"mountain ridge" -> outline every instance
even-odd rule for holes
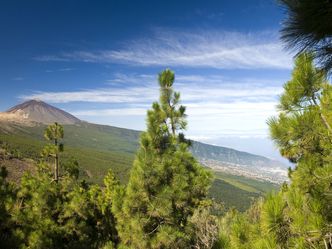
[[[282,163],[277,160],[269,158],[265,156],[255,154],[244,151],[231,148],[217,145],[213,145],[206,143],[195,141],[195,142],[192,147],[192,152],[198,156],[205,159],[221,160],[221,159],[225,161],[230,163],[241,164],[245,164],[246,162],[245,158],[247,157],[251,158],[256,161],[260,161],[263,164],[268,162],[274,162],[277,164],[275,165]],[[220,158],[220,149],[223,150],[225,149],[227,153],[227,157]],[[241,157],[239,158],[234,158],[234,154],[236,154],[237,153],[241,153]],[[202,150],[202,146],[206,149],[208,148],[210,150],[206,151]],[[247,166],[255,166],[251,164]],[[215,150],[218,152],[213,152],[213,150]],[[287,167],[286,165],[283,166]]]

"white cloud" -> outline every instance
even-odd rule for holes
[[[247,78],[240,78],[232,79],[223,77],[219,75],[177,75],[174,88],[182,93],[181,98],[187,110],[189,125],[189,135],[194,136],[212,137],[217,136],[238,136],[263,137],[267,135],[266,119],[276,113],[275,108],[278,96],[282,91],[280,84],[281,80],[274,81],[261,79]],[[24,100],[33,99],[40,99],[49,103],[56,103],[69,104],[75,102],[81,102],[94,103],[94,109],[75,109],[70,112],[85,120],[97,121],[101,119],[103,123],[116,124],[115,121],[121,122],[121,126],[137,129],[143,127],[146,112],[151,106],[152,102],[158,100],[159,91],[155,76],[134,74],[130,75],[116,74],[109,82],[111,86],[101,89],[90,89],[68,92],[38,92],[19,97]],[[112,82],[123,84],[121,88],[112,86]],[[143,124],[138,125],[138,120]],[[105,109],[106,103],[109,107]]]
[[[222,69],[258,69],[262,68],[285,69],[290,69],[292,64],[291,56],[287,54],[283,51],[282,46],[274,34],[267,32],[247,33],[216,31],[200,31],[193,33],[178,31],[173,31],[158,29],[152,38],[140,39],[126,43],[125,48],[116,50],[86,51],[76,51],[64,53],[57,55],[48,55],[35,58],[42,61],[78,61],[94,63],[121,63],[139,66],[172,66],[195,67],[208,67]]]

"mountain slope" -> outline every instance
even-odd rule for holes
[[[21,135],[29,139],[37,139],[42,143],[44,142],[43,131],[48,123],[59,122],[65,126],[65,137],[64,142],[66,146],[106,152],[119,152],[134,156],[138,146],[140,132],[132,130],[103,125],[92,124],[80,121],[79,119],[64,111],[40,101],[35,100],[31,100],[16,106],[3,113],[6,115],[15,115],[19,118],[12,122],[12,120],[0,119],[0,134],[14,135],[16,136]],[[205,165],[218,171],[222,171],[237,175],[242,175],[260,179],[267,179],[273,182],[281,182],[285,180],[285,166],[278,162],[264,157],[223,147],[210,145],[193,141],[191,149],[194,156]],[[24,121],[29,120],[29,123]]]

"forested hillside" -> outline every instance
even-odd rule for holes
[[[98,125],[80,121],[78,123],[70,125],[63,125],[67,135],[64,139],[64,143],[71,147],[80,148],[91,149],[95,151],[106,152],[118,152],[123,154],[135,154],[139,144],[139,131],[103,125]],[[260,156],[224,147],[211,145],[202,143],[193,140],[190,149],[195,157],[200,160],[214,160],[226,164],[238,164],[250,168],[263,168],[267,169],[282,168],[287,167],[279,162]],[[30,143],[28,140],[32,140],[33,143],[45,142],[42,134],[47,125],[38,122],[34,122],[29,125],[13,122],[1,122],[0,133],[3,140],[14,145],[14,144],[27,139],[26,144]],[[19,147],[23,150],[30,151],[38,154],[41,147],[36,151],[22,144]],[[84,167],[88,166],[83,162]]]
[[[123,183],[127,182],[134,157],[138,144],[139,132],[131,130],[108,126],[98,125],[83,122],[75,125],[63,125],[65,135],[63,141],[66,148],[61,157],[63,162],[77,161],[80,168],[80,178],[85,179],[89,182],[101,184],[109,169],[111,169],[119,180]],[[218,175],[223,173],[214,172],[215,176],[210,193],[211,197],[224,204],[226,208],[234,207],[242,211],[246,210],[254,199],[265,194],[270,188],[277,189],[278,185],[261,180],[257,181],[238,176],[238,179],[229,181],[228,178],[232,178],[232,175],[223,174],[228,177],[219,178]],[[43,138],[43,133],[47,126],[39,123],[29,126],[7,122],[1,126],[0,139],[5,147],[15,155],[19,159],[32,159],[38,162],[42,148],[48,142]],[[222,153],[232,152],[234,159],[243,154],[248,154],[226,148],[220,147],[215,147]],[[246,181],[253,181],[254,187],[249,189],[238,184],[241,180]],[[10,174],[17,175],[16,171],[24,172],[16,167],[11,167],[9,162],[8,170]],[[256,188],[261,182],[265,182],[264,188]],[[198,142],[192,142],[194,146]]]

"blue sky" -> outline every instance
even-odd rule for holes
[[[289,77],[292,66],[292,55],[283,50],[283,46],[279,39],[279,31],[283,17],[283,11],[274,0],[149,1],[50,1],[46,0],[24,1],[7,0],[0,3],[0,110],[4,111],[11,106],[28,99],[38,98],[72,113],[80,118],[88,121],[141,130],[145,128],[145,113],[153,101],[158,99],[157,75],[163,68],[170,68],[176,72],[175,88],[182,93],[183,104],[187,105],[189,126],[187,135],[199,140],[249,151],[272,157],[277,155],[267,139],[268,133],[265,119],[276,113],[275,109],[282,86]]]

